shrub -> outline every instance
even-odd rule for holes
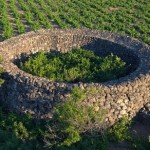
[[[129,68],[124,61],[121,60],[121,58],[112,54],[107,56],[108,57],[102,57],[98,56],[91,51],[82,49],[76,49],[64,54],[39,52],[36,56],[30,57],[29,58],[25,63],[21,63],[21,69],[22,69],[34,75],[45,77],[49,78],[49,79],[57,81],[76,82],[80,81],[83,82],[102,82],[116,79],[126,74],[127,74]]]
[[[84,101],[86,97],[93,96],[91,95],[96,93],[91,93],[87,92],[86,93],[86,90],[82,90],[76,87],[72,90],[70,98],[64,103],[61,103],[57,105],[54,109],[54,120],[56,121],[57,125],[55,124],[57,126],[58,132],[61,132],[63,136],[62,140],[61,145],[69,146],[72,144],[77,142],[81,140],[81,133],[83,133],[87,132],[91,135],[93,135],[94,134],[96,129],[99,131],[99,127],[102,127],[102,123],[104,116],[104,110],[102,110],[102,109],[97,112],[95,111],[94,106],[90,106],[85,104],[83,104],[83,99]],[[90,89],[88,90],[89,92],[91,88],[90,86]]]
[[[130,140],[131,139],[131,135],[129,131],[129,127],[131,122],[129,120],[127,117],[124,117],[123,119],[116,123],[113,127],[108,130],[108,134],[110,139],[114,141],[118,142],[126,140]]]
[[[12,113],[7,111],[3,108],[0,107],[0,137],[4,137],[2,138],[0,138],[0,149],[8,150],[9,149],[14,150],[19,149],[23,150],[28,149],[38,149],[36,150],[45,149],[43,146],[42,138],[44,137],[46,130],[46,129],[45,125],[35,122],[34,123],[30,116],[27,115],[23,117],[15,113]]]
[[[150,144],[148,140],[149,139],[145,140],[144,141],[143,137],[137,136],[132,135],[131,132],[130,128],[131,126],[131,121],[126,117],[123,118],[123,119],[118,122],[112,127],[106,132],[108,132],[107,135],[109,141],[118,142],[120,142],[125,141],[129,143],[137,150],[149,150],[150,146]]]

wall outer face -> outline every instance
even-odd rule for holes
[[[126,115],[133,117],[139,109],[143,107],[146,102],[150,101],[150,47],[147,45],[135,39],[131,39],[130,37],[126,36],[121,36],[115,33],[103,32],[102,31],[85,29],[81,30],[76,29],[70,30],[63,30],[55,29],[53,30],[42,30],[35,32],[30,32],[26,34],[10,39],[0,43],[0,53],[3,57],[4,61],[1,65],[6,71],[8,73],[4,76],[8,79],[3,90],[5,94],[3,101],[10,109],[15,111],[19,113],[30,113],[34,118],[41,119],[51,119],[53,112],[53,108],[58,102],[65,101],[70,91],[74,86],[78,86],[82,89],[86,89],[90,86],[94,86],[98,89],[102,88],[102,92],[89,99],[88,98],[84,101],[95,107],[97,112],[101,108],[105,109],[107,113],[105,120],[106,124],[111,125],[115,123],[119,119]],[[133,68],[132,72],[128,75],[117,80],[107,82],[103,83],[78,83],[74,84],[59,82],[54,82],[44,78],[34,76],[23,71],[18,68],[13,62],[19,58],[23,58],[24,55],[28,55],[43,50],[47,51],[56,50],[61,52],[65,52],[74,48],[78,48],[79,47],[88,48],[86,49],[92,50],[101,55],[105,55],[111,52],[117,54],[128,62],[132,64]]]

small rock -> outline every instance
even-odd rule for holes
[[[98,102],[97,101],[95,97],[90,100],[94,103]]]
[[[123,102],[122,98],[121,100],[120,98],[117,102],[117,104],[119,104]]]
[[[99,106],[96,106],[95,109],[96,112],[99,111]]]
[[[122,115],[126,114],[127,112],[125,110],[121,110],[120,113]]]

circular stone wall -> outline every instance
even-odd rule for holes
[[[42,30],[35,32],[31,32],[5,41],[0,43],[0,53],[3,57],[4,61],[1,65],[6,71],[5,77],[7,80],[3,89],[3,101],[10,109],[15,111],[19,113],[29,113],[35,118],[40,119],[44,119],[51,118],[53,113],[53,108],[58,102],[66,100],[67,97],[70,91],[74,86],[78,86],[83,89],[93,86],[98,89],[102,89],[102,92],[89,99],[87,98],[85,101],[96,108],[95,110],[98,112],[100,107],[107,110],[105,121],[106,124],[111,125],[121,118],[125,115],[128,115],[129,117],[133,117],[139,109],[143,107],[146,102],[150,101],[150,48],[149,46],[127,36],[121,36],[115,33],[103,32],[102,31],[85,29],[81,30],[76,29],[70,30],[65,30],[56,29],[52,30]],[[72,83],[54,82],[47,79],[31,75],[19,69],[16,65],[19,59],[24,60],[26,56],[37,52],[43,50],[47,51],[51,51],[56,50],[56,51],[65,52],[74,48],[78,48],[80,47],[85,48],[91,50],[100,55],[106,55],[112,52],[120,56],[125,61],[133,66],[130,74],[117,80],[101,83],[78,83],[70,84]]]

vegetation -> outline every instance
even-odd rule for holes
[[[52,28],[56,26],[66,29],[69,28],[77,28],[86,27],[94,29],[105,30],[113,32],[118,32],[121,34],[126,34],[139,39],[150,45],[150,0],[81,0],[83,1],[75,0],[4,0],[0,0],[0,37],[6,39],[18,34],[21,34],[27,31],[36,30],[43,28]],[[125,118],[117,123],[110,129],[106,132],[94,137],[82,131],[82,126],[77,127],[73,122],[76,117],[72,114],[66,114],[65,110],[73,111],[79,117],[79,122],[77,119],[77,123],[83,123],[80,117],[86,120],[85,116],[82,116],[82,111],[92,118],[92,113],[84,109],[79,112],[78,111],[81,106],[76,109],[71,109],[70,104],[74,106],[78,106],[78,102],[82,102],[82,97],[78,97],[81,93],[79,95],[72,92],[79,98],[77,102],[72,96],[73,102],[68,101],[66,104],[56,106],[56,121],[61,124],[55,128],[51,127],[56,124],[54,120],[53,124],[40,123],[36,122],[28,115],[23,117],[14,113],[12,113],[1,107],[0,112],[0,150],[30,150],[37,149],[66,150],[108,150],[109,146],[109,141],[119,142],[124,141],[128,141],[137,150],[150,150],[150,138],[146,141],[139,137],[133,137],[130,132],[131,123]],[[4,81],[1,74],[4,70],[0,67],[0,86]],[[62,126],[60,112],[64,112],[63,117],[67,120],[63,120],[65,126]],[[81,91],[86,95],[85,91]],[[71,129],[75,129],[76,133]],[[64,145],[71,145],[67,147]],[[74,116],[71,119],[70,116]],[[76,135],[73,138],[72,135]]]
[[[43,147],[43,143],[42,139],[45,133],[46,129],[46,127],[39,123],[35,122],[32,121],[31,117],[27,116],[22,117],[22,116],[15,114],[17,113],[13,113],[6,111],[4,108],[0,110],[0,137],[1,135],[0,142],[0,150],[7,150],[9,149],[14,150],[18,149],[22,150],[33,149],[41,150]]]
[[[132,122],[126,117],[123,118],[123,119],[116,123],[113,127],[108,130],[107,134],[109,141],[113,141],[118,143],[119,142],[125,141],[129,143],[130,143],[130,145],[137,150],[148,150],[150,148],[150,144],[149,139],[145,140],[141,137],[135,136],[133,136],[131,132]]]
[[[76,88],[73,89],[72,92],[70,99],[65,102],[64,104],[60,104],[55,107],[55,112],[54,117],[58,124],[58,128],[60,128],[60,132],[62,132],[65,137],[65,139],[62,144],[65,145],[69,146],[72,144],[81,140],[81,136],[80,135],[81,133],[90,132],[90,135],[97,127],[101,127],[102,125],[102,121],[104,117],[104,112],[102,109],[97,112],[95,110],[94,106],[89,106],[82,103],[83,100],[87,97],[91,96],[93,93],[92,94],[87,91],[92,91],[93,87],[88,90],[82,90],[76,87]]]
[[[96,113],[93,107],[81,105],[86,96],[92,96],[100,92],[95,90],[94,88],[90,87],[89,89],[80,91],[78,88],[74,88],[71,95],[69,100],[65,103],[56,105],[55,110],[54,120],[51,122],[45,124],[41,123],[34,122],[29,115],[22,117],[14,113],[7,112],[1,108],[0,115],[0,133],[1,137],[3,137],[0,141],[1,146],[0,149],[19,149],[24,150],[29,149],[38,149],[65,150],[77,150],[79,149],[84,150],[85,148],[89,150],[93,150],[99,149],[104,150],[108,150],[109,146],[109,141],[120,142],[125,140],[132,144],[132,146],[138,150],[148,150],[150,145],[149,140],[145,141],[138,137],[133,137],[130,131],[131,123],[127,117],[117,123],[111,128],[107,131],[103,132],[99,132],[99,130],[95,130],[95,125],[101,126],[102,121],[105,115],[103,109]]]
[[[92,51],[80,49],[75,49],[64,54],[52,53],[39,52],[38,54],[34,56],[29,58],[25,63],[21,63],[21,69],[22,69],[34,75],[50,78],[48,79],[56,81],[77,82],[81,81],[84,82],[102,82],[116,79],[127,74],[130,67],[130,65],[126,65],[126,63],[125,62],[121,60],[121,58],[112,54],[107,56],[108,57],[101,57],[95,54]]]
[[[2,33],[3,38],[9,38],[14,35],[23,33],[30,30],[37,30],[41,28],[52,28],[56,26],[66,29],[69,28],[77,28],[86,27],[94,29],[104,30],[108,30],[112,32],[119,32],[122,34],[127,34],[133,37],[138,38],[144,41],[145,43],[150,44],[150,35],[149,37],[150,31],[149,32],[150,24],[150,1],[148,0],[104,0],[81,0],[83,1],[75,0],[25,0],[26,1],[18,0],[1,0],[0,3],[0,22],[2,25],[0,28],[0,33]]]

